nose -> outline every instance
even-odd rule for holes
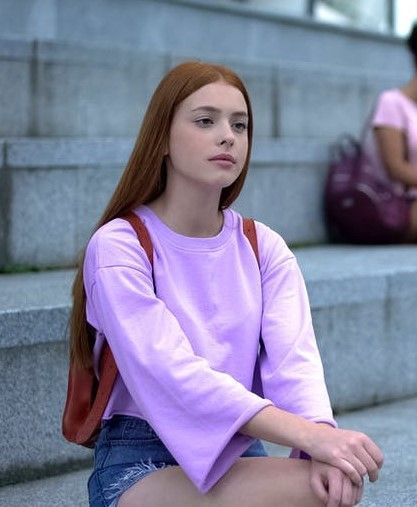
[[[226,124],[222,125],[222,127],[219,133],[219,144],[220,146],[225,145],[233,146],[235,140],[235,136],[231,126],[228,121]]]

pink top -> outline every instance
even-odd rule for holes
[[[200,491],[206,492],[219,480],[254,440],[237,432],[239,428],[263,408],[271,404],[315,421],[323,421],[335,425],[325,384],[322,366],[313,331],[308,298],[303,279],[294,256],[280,236],[265,225],[256,223],[260,255],[260,270],[250,244],[243,232],[241,215],[229,209],[224,212],[224,225],[218,236],[207,238],[186,237],[171,231],[146,205],[134,210],[144,221],[150,233],[154,249],[154,266],[153,273],[146,255],[129,223],[122,219],[114,219],[100,228],[88,243],[84,267],[88,322],[98,330],[94,353],[96,363],[105,335],[114,354],[120,373],[104,416],[110,419],[114,413],[138,416],[148,421],[188,476]],[[264,345],[260,361],[263,395],[253,386],[261,333]]]
[[[404,132],[407,144],[408,158],[409,162],[415,166],[417,173],[417,104],[398,89],[391,89],[381,93],[378,99],[371,123],[371,127],[392,127]],[[383,164],[375,138],[372,129],[371,131],[372,135],[368,135],[365,144],[372,165],[383,180],[392,182]],[[417,197],[417,187],[407,190],[402,183],[396,182],[393,185],[396,191],[400,194],[406,193],[413,197]]]

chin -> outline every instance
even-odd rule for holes
[[[221,190],[230,186],[235,182],[237,178],[232,178],[234,179],[230,179],[224,180],[218,183],[217,187]]]
[[[222,186],[223,188],[229,186],[235,182],[239,177],[241,173],[240,171],[239,173],[233,172],[235,173],[229,172],[231,173],[223,173],[223,174],[219,176],[218,181]]]
[[[232,174],[224,174],[218,175],[204,181],[200,180],[200,184],[207,188],[207,190],[215,190],[220,191],[224,188],[226,188],[233,184],[238,178],[240,174]]]

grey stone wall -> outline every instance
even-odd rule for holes
[[[0,233],[0,250],[4,253],[0,267],[8,266],[45,267],[72,266],[89,237],[93,227],[99,218],[116,185],[133,145],[133,139],[108,139],[33,139],[7,140],[4,144],[4,165],[0,168],[2,175],[0,186],[5,195]],[[245,187],[235,206],[242,214],[255,217],[278,230],[289,243],[314,243],[326,241],[326,234],[322,217],[322,193],[328,156],[328,142],[308,139],[264,140],[256,139],[254,145],[251,167]]]
[[[347,30],[314,22],[261,13],[259,9],[254,9],[241,4],[218,0],[123,0],[123,8],[120,7],[120,0],[88,0],[1,0],[0,32],[6,38],[62,40],[104,44],[112,46],[131,46],[148,51],[183,53],[193,52],[195,57],[214,58],[224,56],[256,61],[293,61],[343,65],[354,69],[385,70],[388,62],[393,72],[401,71],[410,64],[401,39],[353,30]]]

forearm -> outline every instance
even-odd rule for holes
[[[396,128],[381,126],[377,126],[374,130],[382,161],[387,171],[393,180],[400,182],[408,186],[417,186],[417,167],[407,161],[407,142],[406,135],[403,131]]]
[[[413,165],[408,162],[404,161],[399,161],[401,162],[392,163],[387,166],[388,171],[392,179],[401,183],[405,185],[410,186],[417,187],[417,168]]]
[[[260,411],[244,425],[240,429],[240,433],[250,436],[254,438],[259,438],[277,444],[300,449],[306,449],[309,445],[316,424],[298,416],[284,411],[270,405]]]
[[[328,464],[338,468],[348,476],[358,486],[362,486],[362,476],[368,473],[371,481],[377,480],[378,472],[383,462],[383,455],[381,451],[371,439],[362,433],[348,430],[333,428],[326,424],[318,424],[281,410],[273,406],[267,406],[241,427],[240,432],[248,436],[295,448],[302,449],[314,459]]]

